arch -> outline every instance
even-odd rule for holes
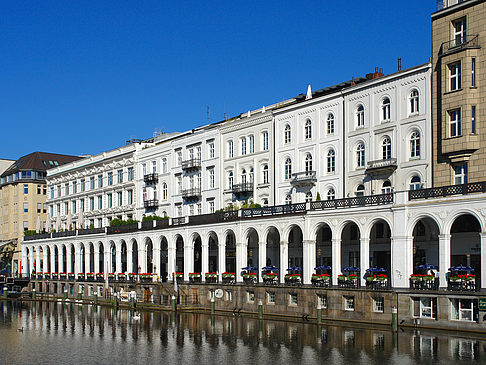
[[[419,130],[417,129],[413,129],[409,136],[409,157],[412,158],[419,158],[421,155],[421,134]]]
[[[445,231],[442,223],[440,219],[433,214],[432,213],[428,213],[426,214],[422,213],[420,214],[419,214],[414,217],[410,218],[406,233],[408,237],[409,236],[413,236],[413,232],[415,228],[416,223],[421,220],[430,218],[437,226],[438,228],[438,234]]]
[[[326,167],[327,173],[334,173],[335,171],[335,152],[333,148],[330,148],[327,153],[326,162]]]
[[[382,121],[389,121],[391,118],[391,105],[390,98],[386,96],[386,97],[383,98],[381,102],[381,111],[382,111],[381,115]]]
[[[168,241],[166,237],[164,236],[160,236],[159,241],[160,239],[160,254],[159,252],[160,258],[160,272],[161,278],[163,282],[166,282],[168,277]]]
[[[298,224],[294,224],[289,227],[287,238],[288,238],[288,258],[289,268],[294,266],[304,268],[303,253],[303,231]],[[283,276],[287,273],[282,273]]]
[[[370,226],[369,239],[369,267],[379,267],[387,269],[387,274],[391,276],[391,226],[388,221],[382,218],[379,218],[374,220]]]
[[[184,245],[184,241],[183,237],[179,234],[178,233],[175,237],[176,251],[176,264],[175,271],[183,273],[184,271]]]
[[[411,235],[413,239],[413,243],[412,247],[413,251],[413,270],[416,266],[428,264],[439,266],[439,239],[440,227],[436,220],[431,217],[432,216],[423,215],[413,221],[412,226]]]
[[[415,114],[419,112],[419,106],[420,94],[418,90],[419,89],[414,88],[410,90],[409,95],[409,114]]]
[[[138,243],[136,239],[132,238],[130,242],[130,246],[129,249],[131,249],[132,253],[132,260],[131,265],[132,263],[132,269],[134,273],[140,273],[141,268],[140,266],[140,262],[138,252]]]
[[[225,262],[225,267],[227,272],[237,272],[236,261],[236,236],[232,229],[226,230],[224,235],[225,239],[224,238],[225,246],[225,255],[226,253]]]
[[[325,223],[319,223],[314,229],[314,233],[312,236],[316,238],[316,266],[332,266],[332,230],[329,224]]]
[[[281,260],[280,255],[280,243],[281,239],[280,232],[275,226],[268,226],[265,233],[266,251],[266,257],[265,264],[266,266],[271,265],[277,266],[279,269],[279,276],[283,275],[280,263]]]
[[[214,231],[210,231],[207,236],[209,254],[208,252],[209,260],[209,269],[208,267],[209,272],[219,272],[219,247],[218,236]]]
[[[120,246],[121,262],[121,272],[127,272],[128,270],[128,258],[127,260],[128,254],[128,249],[126,241],[122,239],[120,242]]]
[[[285,159],[284,168],[284,179],[289,180],[287,179],[291,179],[292,171],[292,161],[290,157],[288,157]]]
[[[361,267],[360,246],[361,233],[359,224],[351,220],[347,220],[341,227],[343,228],[340,230],[341,242],[341,268],[350,267]]]
[[[381,143],[382,151],[382,158],[383,160],[387,160],[391,158],[392,154],[392,148],[391,137],[387,136],[384,136]]]
[[[335,122],[334,114],[331,112],[327,114],[326,129],[327,135],[332,135],[334,134]]]
[[[53,245],[53,249],[54,261],[54,272],[58,273],[62,270],[61,269],[59,266],[59,249],[58,245]]]
[[[356,106],[355,113],[355,124],[357,128],[364,127],[365,110],[363,104],[359,104]]]
[[[474,270],[476,277],[480,278],[481,274],[481,244],[480,233],[482,232],[481,221],[473,212],[463,212],[461,213],[456,213],[454,218],[451,221],[450,230],[451,238],[450,240],[451,266],[464,265],[471,266]]]
[[[98,268],[98,272],[103,273],[105,272],[105,267],[104,263],[105,261],[104,246],[103,242],[99,241],[98,244],[99,259]]]
[[[312,122],[308,117],[305,122],[305,126],[304,131],[305,139],[311,139],[312,137]]]
[[[312,171],[313,169],[313,161],[312,154],[310,153],[306,153],[305,158],[305,171],[308,172]]]
[[[365,165],[366,149],[364,142],[360,141],[362,142],[358,142],[355,149],[356,157],[355,163],[357,168],[366,166]]]
[[[88,242],[87,246],[88,248],[88,255],[89,255],[87,272],[92,273],[94,273],[95,269],[95,250],[94,245],[92,242]]]
[[[202,241],[200,235],[197,233],[193,233],[191,239],[191,243],[193,247],[193,272],[198,273],[202,273]]]
[[[259,268],[259,237],[258,233],[255,228],[250,227],[245,231],[244,235],[247,246],[247,266],[253,266]]]
[[[145,246],[145,272],[148,273],[154,273],[156,268],[154,268],[153,257],[153,243],[151,238],[147,237],[144,242]]]
[[[284,128],[284,144],[292,143],[291,142],[291,128],[289,124],[286,124]]]
[[[115,242],[111,241],[110,242],[110,254],[111,264],[109,264],[108,271],[110,273],[115,273],[116,271],[116,256],[117,258],[116,251],[116,246]]]

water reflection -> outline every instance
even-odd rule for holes
[[[429,363],[434,364],[455,364],[486,360],[486,338],[463,337],[446,333],[424,332],[401,332],[397,334],[381,329],[316,325],[296,322],[283,322],[243,318],[182,313],[154,312],[144,312],[134,319],[134,313],[126,310],[50,302],[23,303],[0,301],[0,336],[0,362],[27,363],[105,363],[109,362],[132,363],[177,363],[181,364],[250,363],[258,364],[270,361],[280,363],[384,364],[388,363],[401,364]],[[17,332],[22,326],[25,331]]]

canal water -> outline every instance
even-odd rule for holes
[[[69,303],[41,302],[22,303],[0,300],[0,364],[192,364],[306,364],[456,364],[486,363],[486,337],[445,332],[401,330],[396,334],[384,329],[354,326],[317,325],[301,322],[289,322],[266,320],[259,320],[255,318],[183,313],[157,312],[143,312],[135,316],[131,311]]]

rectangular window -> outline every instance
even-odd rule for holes
[[[133,174],[133,167],[129,167],[128,170],[128,181],[132,181],[134,177]]]
[[[420,316],[421,318],[425,318],[436,319],[437,298],[422,297],[424,298],[420,298]]]
[[[344,309],[347,311],[354,311],[355,309],[355,305],[354,296],[345,296],[344,299]]]
[[[254,137],[252,134],[249,138],[249,153],[254,153],[255,148],[254,147],[255,143],[254,142]]]
[[[182,151],[177,151],[177,166],[181,166],[182,164]]]
[[[215,156],[215,145],[214,143],[210,143],[209,146],[209,158],[214,158]]]
[[[57,188],[57,195],[59,198],[62,194],[61,189],[61,185],[58,185]]]
[[[233,141],[229,141],[228,144],[228,158],[233,158],[234,154],[234,145]]]
[[[118,183],[123,183],[123,170],[118,170]]]
[[[383,313],[384,311],[384,297],[376,297],[374,298],[373,299],[373,311],[379,313]]]
[[[328,303],[327,299],[327,295],[323,294],[319,294],[317,295],[318,299],[318,303],[321,307],[323,309],[327,309]]]
[[[476,86],[476,59],[474,58],[472,58],[471,63],[471,86],[474,87]]]
[[[71,210],[73,214],[76,214],[77,213],[76,208],[76,201],[72,201],[71,205],[72,209]]]
[[[85,210],[85,201],[84,199],[80,199],[80,206],[81,212],[84,212]]]
[[[90,211],[93,211],[95,209],[94,206],[94,197],[90,197],[89,200],[89,205]]]
[[[43,212],[44,214],[47,213],[47,204],[45,203],[43,203]]]
[[[123,205],[122,192],[117,192],[117,194],[118,206],[122,206]]]
[[[37,185],[37,194],[39,194],[40,196],[41,192],[41,186],[39,185]]]
[[[114,173],[110,172],[108,174],[108,184],[109,186],[113,185],[113,174]]]
[[[454,183],[455,185],[466,184],[468,183],[468,172],[467,163],[463,163],[465,164],[461,164],[455,165],[453,166],[454,172]]]
[[[102,203],[102,196],[98,196],[97,198],[98,204],[97,203],[97,207],[100,211],[103,208]]]
[[[108,208],[112,208],[113,204],[113,197],[111,193],[107,195],[108,201]]]
[[[28,223],[29,222],[25,221],[23,223],[23,230],[26,231],[28,230]]]
[[[197,206],[197,214],[200,215],[202,214],[202,207],[201,203],[198,203]]]
[[[42,209],[42,204],[41,203],[37,203],[37,213],[41,213]]]
[[[230,290],[226,290],[226,301],[232,301],[233,299],[232,291]]]
[[[248,291],[247,294],[247,301],[250,303],[254,303],[255,299],[255,295],[254,291]]]
[[[74,183],[73,181],[72,188],[73,194],[76,194],[77,192],[77,185],[76,180]]]
[[[81,192],[84,192],[85,190],[85,179],[81,179]]]
[[[471,113],[471,133],[475,134],[476,132],[476,106],[472,106]]]
[[[268,150],[269,140],[269,135],[267,131],[263,132],[263,150],[266,151]]]
[[[28,194],[28,189],[29,191],[28,186],[27,184],[26,184],[23,185],[24,194]]]
[[[90,178],[90,190],[94,190],[95,188],[95,177],[93,176],[91,177]]]
[[[209,213],[211,213],[211,214],[215,212],[215,206],[214,201],[210,201],[209,204]]]
[[[457,62],[450,65],[449,66],[449,91],[453,91],[461,89],[461,62]]]
[[[289,293],[289,305],[296,306],[298,305],[298,294],[296,293]]]
[[[103,175],[98,175],[98,188],[102,188],[103,186]]]
[[[456,137],[461,135],[461,112],[460,108],[455,110],[449,111],[449,129],[450,137]]]
[[[127,204],[131,205],[132,203],[133,205],[133,190],[128,190],[127,193]]]
[[[467,37],[465,36],[467,35],[466,28],[466,19],[464,18],[460,18],[462,19],[456,20],[453,23],[453,29],[454,35],[453,33],[454,39],[454,46],[458,46],[466,42]]]
[[[189,215],[192,216],[194,215],[194,204],[191,204],[189,207]]]
[[[28,213],[28,203],[23,203],[23,209],[24,213]]]
[[[64,205],[64,214],[68,214],[69,209],[69,205],[68,202],[65,202]]]
[[[209,172],[209,188],[214,188],[215,184],[215,174],[214,169],[210,169]]]
[[[275,304],[276,300],[275,302],[275,292],[267,292],[267,304]]]
[[[477,300],[469,299],[451,299],[451,320],[466,321],[474,321],[477,314],[475,315],[475,311],[477,313]]]
[[[44,184],[43,189],[43,195],[47,195],[47,188]]]

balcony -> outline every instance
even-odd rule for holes
[[[201,159],[197,158],[193,158],[193,159],[186,160],[182,162],[182,166],[181,164],[183,170],[193,170],[200,169],[201,167]]]
[[[366,206],[381,205],[392,204],[394,200],[394,193],[389,193],[387,194],[372,195],[330,200],[312,201],[310,205],[311,210],[318,210],[337,209],[342,208],[361,207]]]
[[[201,189],[199,188],[188,188],[190,189],[186,189],[182,190],[182,194],[181,194],[184,199],[198,199],[201,195]]]
[[[462,3],[469,0],[437,0],[437,10],[439,11],[447,8],[457,4]]]
[[[144,182],[147,184],[156,184],[158,181],[158,175],[155,173],[150,173],[152,174],[148,174],[144,175]]]
[[[480,48],[478,41],[478,35],[467,35],[459,38],[448,41],[442,43],[439,54],[440,56],[444,56],[448,54],[460,51],[466,49],[471,49]]]
[[[392,158],[388,159],[386,159],[371,161],[367,162],[366,173],[371,175],[375,174],[390,173],[397,169],[397,162],[396,158]]]
[[[230,189],[232,193],[237,195],[240,194],[245,194],[252,193],[254,184],[252,183],[248,183],[244,182],[246,183],[234,184],[233,185],[231,189]]]
[[[150,200],[144,200],[144,208],[147,209],[156,209],[158,206],[158,201],[157,199],[154,199]]]
[[[268,206],[260,208],[241,209],[241,218],[249,218],[267,216],[279,215],[299,213],[300,214],[306,214],[306,203],[295,203],[297,204],[292,204],[273,206]]]
[[[238,211],[227,211],[201,215],[189,216],[189,224],[195,225],[204,224],[220,223],[239,219],[238,215]]]
[[[465,195],[473,193],[486,193],[486,182],[479,182],[477,183],[472,183],[457,185],[452,185],[440,187],[431,188],[415,190],[411,190],[408,192],[409,196],[409,200],[426,199],[433,198],[437,198],[455,195]]]
[[[313,185],[315,184],[317,180],[315,171],[302,171],[304,172],[300,172],[292,174],[292,177],[291,184],[295,186],[304,186]]]

